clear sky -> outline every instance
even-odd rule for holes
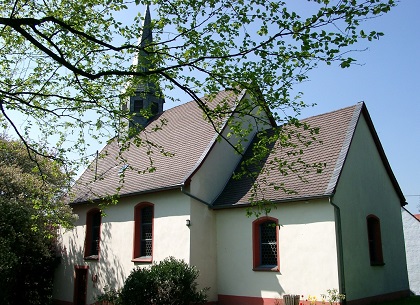
[[[302,118],[338,109],[355,104],[360,101],[364,101],[366,105],[389,162],[408,203],[407,209],[413,213],[419,213],[420,195],[420,74],[420,0],[403,0],[389,13],[377,19],[368,21],[374,28],[385,33],[379,40],[366,45],[369,50],[353,55],[364,65],[351,67],[350,69],[329,68],[319,68],[310,74],[311,81],[301,85],[297,88],[304,93],[305,102],[318,103],[315,107],[304,111]]]

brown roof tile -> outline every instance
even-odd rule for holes
[[[71,203],[80,203],[116,194],[117,188],[121,187],[119,194],[121,196],[176,187],[181,185],[186,177],[190,173],[213,142],[216,134],[212,125],[203,118],[203,112],[194,101],[172,108],[164,112],[146,127],[145,131],[141,133],[141,138],[148,141],[154,145],[145,144],[139,147],[133,144],[121,154],[123,158],[119,157],[120,148],[116,139],[111,140],[109,144],[105,146],[101,153],[103,157],[93,161],[73,187]],[[228,99],[232,106],[238,97],[231,92],[223,91],[217,95],[214,104]],[[152,131],[153,127],[161,121],[165,119],[166,123],[162,130]],[[124,183],[121,183],[119,172],[127,163],[130,167],[125,170]],[[160,152],[162,148],[174,156],[165,156]],[[156,171],[149,172],[147,168],[151,166],[150,159]]]
[[[286,160],[288,164],[301,158],[306,164],[325,163],[322,173],[318,173],[314,170],[304,173],[308,169],[299,165],[299,161],[295,167],[296,171],[288,170],[286,175],[277,170],[271,170],[267,173],[263,170],[263,174],[258,175],[256,181],[259,188],[257,200],[281,201],[295,199],[311,198],[325,196],[332,194],[334,190],[357,122],[363,103],[360,103],[354,106],[302,120],[311,126],[319,128],[319,133],[316,137],[317,141],[312,143],[306,148],[299,144],[296,150],[303,149],[303,155],[290,156],[291,148],[281,147],[278,141],[275,145],[276,148],[272,150],[265,163],[265,168],[276,159]],[[239,180],[230,179],[225,189],[213,204],[215,207],[249,204],[252,195],[251,188],[254,180],[250,178],[243,178]],[[286,192],[281,189],[275,190],[274,185],[279,185],[283,182]],[[250,158],[251,148],[246,151],[244,159]],[[302,135],[309,136],[308,132],[301,131]],[[294,126],[292,130],[298,130]],[[296,137],[293,141],[297,143]]]

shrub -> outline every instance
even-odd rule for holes
[[[96,297],[96,301],[95,304],[98,305],[121,305],[120,293],[119,291],[109,287],[110,286],[105,286],[104,289],[104,293]]]
[[[200,304],[206,302],[207,297],[206,292],[208,288],[198,290],[196,281],[198,277],[199,273],[195,267],[191,267],[183,261],[170,257],[157,264],[152,265],[150,269],[146,268],[140,268],[133,270],[125,282],[121,292],[121,301],[123,305],[179,305]]]
[[[120,294],[122,304],[133,305],[141,305],[145,304],[149,305],[153,304],[152,300],[155,293],[156,285],[153,281],[151,274],[149,269],[143,268],[134,269],[126,280]]]

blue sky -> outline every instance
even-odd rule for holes
[[[379,40],[365,45],[370,49],[364,52],[353,54],[363,66],[354,66],[349,69],[331,68],[318,68],[310,73],[310,81],[301,85],[296,89],[304,92],[304,100],[309,103],[318,103],[315,107],[304,111],[302,117],[305,117],[338,109],[355,104],[360,101],[365,102],[392,169],[408,202],[408,210],[413,213],[419,213],[420,193],[420,82],[419,74],[420,70],[420,1],[414,0],[403,0],[389,13],[368,23],[377,30],[386,33]]]

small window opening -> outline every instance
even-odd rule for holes
[[[368,241],[369,247],[370,265],[384,265],[382,246],[380,223],[380,219],[373,215],[369,215],[367,218]]]
[[[151,112],[154,116],[155,115],[158,113],[159,109],[158,104],[155,102],[154,101],[151,105]]]
[[[140,112],[143,108],[143,100],[134,100],[134,104],[133,111],[135,113],[140,113]]]

